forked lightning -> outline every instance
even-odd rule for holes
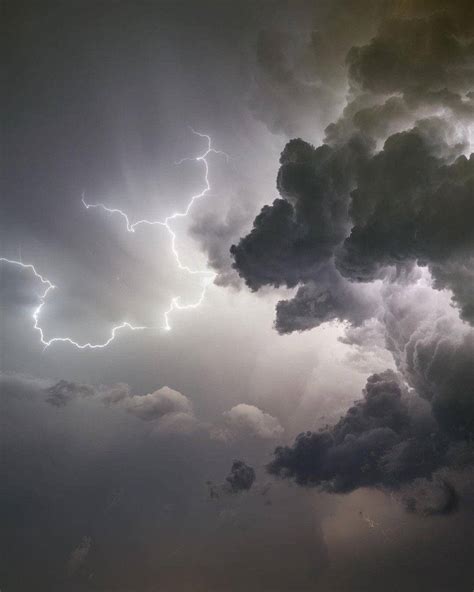
[[[202,191],[192,196],[184,210],[175,212],[162,220],[152,220],[142,219],[132,223],[128,215],[119,208],[110,208],[101,203],[95,204],[87,203],[83,194],[82,202],[86,209],[100,209],[110,214],[118,214],[124,219],[127,231],[133,233],[138,227],[143,225],[164,227],[171,238],[171,250],[177,265],[180,270],[192,275],[201,275],[204,279],[204,286],[201,292],[199,299],[194,302],[186,304],[180,304],[180,297],[172,298],[169,307],[163,314],[164,322],[162,328],[168,331],[171,330],[170,315],[175,310],[184,310],[196,308],[203,302],[208,287],[217,275],[207,270],[192,269],[188,266],[182,263],[176,244],[176,234],[170,224],[174,219],[187,217],[195,201],[205,196],[211,189],[209,178],[209,164],[206,158],[211,154],[223,155],[228,158],[226,153],[213,149],[210,135],[199,133],[192,129],[192,133],[207,140],[207,147],[204,153],[196,157],[183,159],[175,164],[180,164],[186,161],[195,161],[203,164],[205,185]],[[39,321],[40,314],[45,304],[48,294],[56,288],[50,281],[37,271],[33,264],[26,264],[21,261],[0,257],[0,263],[6,263],[31,272],[40,282],[44,289],[39,297],[40,303],[33,313],[33,327],[39,333],[41,342],[46,348],[54,343],[68,343],[79,349],[98,349],[107,347],[116,337],[117,333],[124,329],[135,331],[154,328],[153,327],[135,326],[127,322],[123,322],[113,327],[108,339],[101,343],[79,343],[69,337],[54,337],[47,339]]]

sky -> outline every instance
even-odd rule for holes
[[[472,589],[474,385],[474,22],[473,4],[466,0],[160,1],[7,2],[2,5],[3,116],[0,227],[0,521],[0,587],[3,592],[282,592],[463,591]]]

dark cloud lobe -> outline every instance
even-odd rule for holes
[[[451,7],[444,5],[446,12],[438,12],[424,17],[391,19],[383,22],[376,36],[365,46],[351,48],[347,57],[350,78],[352,82],[373,93],[386,94],[398,92],[417,93],[447,89],[468,92],[474,83],[474,74],[471,67],[474,56],[474,46],[467,36],[472,32],[472,20],[466,17],[467,2],[453,2]]]
[[[445,449],[441,434],[435,434],[435,425],[428,410],[418,405],[415,397],[409,395],[398,376],[392,370],[369,377],[364,393],[364,398],[353,405],[336,425],[317,432],[300,433],[292,447],[278,447],[275,451],[275,459],[267,466],[270,474],[293,479],[300,485],[318,486],[329,492],[347,492],[363,486],[393,486],[404,480],[410,480],[420,475],[428,475],[440,465]]]
[[[462,273],[462,269],[456,268],[456,263],[466,261],[474,250],[474,236],[472,232],[472,221],[474,217],[474,157],[460,156],[451,166],[433,155],[428,142],[421,130],[416,129],[391,136],[386,142],[383,150],[372,158],[360,173],[357,188],[353,191],[350,211],[353,227],[338,256],[338,267],[345,276],[356,281],[369,281],[381,276],[383,268],[415,262],[428,266],[436,279],[439,273],[438,285],[452,289],[455,301],[459,304],[463,315],[468,318],[472,303],[474,286],[466,285],[470,278],[466,276],[461,289],[455,273]]]
[[[230,248],[235,260],[235,267],[251,289],[256,290],[265,285],[293,287],[302,281],[313,279],[320,268],[330,262],[335,248],[343,239],[347,231],[347,213],[349,194],[353,184],[355,171],[368,156],[368,146],[362,138],[355,137],[351,142],[337,150],[326,145],[316,148],[301,140],[293,140],[288,143],[280,157],[281,167],[278,174],[277,185],[281,198],[274,201],[272,206],[265,206],[255,220],[252,231],[237,244]]]
[[[250,490],[256,478],[255,469],[241,460],[234,460],[229,473],[226,477],[224,482],[220,484],[215,484],[210,481],[207,484],[209,488],[209,492],[211,499],[216,499],[224,495],[236,494]]]
[[[239,460],[235,460],[232,465],[230,473],[226,478],[226,482],[233,493],[249,490],[255,481],[255,473],[254,469],[243,461]]]
[[[82,385],[62,380],[46,389],[47,396],[46,401],[52,405],[58,407],[64,406],[77,397],[93,396],[95,392],[93,388],[87,385]]]
[[[237,244],[231,247],[235,268],[252,290],[257,290],[265,285],[293,287],[302,284],[293,300],[280,302],[277,308],[276,328],[282,333],[314,327],[328,320],[347,319],[358,324],[369,315],[376,303],[373,297],[364,293],[364,289],[358,286],[351,286],[340,274],[334,265],[334,252],[349,231],[348,212],[350,193],[354,185],[357,171],[369,158],[371,142],[357,135],[339,149],[324,145],[316,149],[302,140],[291,140],[281,154],[277,185],[281,198],[274,201],[272,206],[265,206],[255,220],[252,231]]]
[[[347,83],[344,65],[345,56],[351,47],[370,39],[381,17],[391,4],[388,0],[339,0],[335,2],[304,2],[299,5],[291,4],[291,10],[283,3],[285,9],[278,19],[268,18],[265,27],[261,29],[255,41],[255,69],[248,103],[255,117],[262,121],[273,133],[284,134],[289,137],[310,134],[310,139],[320,137],[324,129],[339,113],[343,106]]]
[[[318,487],[331,493],[346,493],[361,487],[381,487],[397,491],[405,484],[410,484],[411,502],[406,502],[407,493],[402,501],[407,508],[425,514],[448,513],[457,507],[457,495],[452,485],[438,477],[433,479],[432,475],[444,467],[454,466],[463,457],[472,456],[471,433],[467,438],[465,433],[455,440],[434,418],[428,405],[413,393],[409,393],[399,377],[392,370],[369,377],[364,393],[364,398],[356,402],[335,425],[316,432],[306,432],[299,435],[292,446],[277,447],[272,461],[267,468],[270,474],[294,480],[298,485]],[[427,490],[434,499],[431,507],[424,499]],[[425,484],[425,490],[420,489],[420,484]],[[419,505],[425,505],[421,511]]]
[[[351,283],[341,276],[332,264],[320,270],[316,281],[310,281],[300,286],[292,299],[280,301],[276,307],[275,327],[279,333],[290,333],[294,331],[304,331],[318,326],[323,323],[335,320],[345,320],[356,326],[361,325],[364,321],[372,316],[379,304],[379,297],[368,287]]]

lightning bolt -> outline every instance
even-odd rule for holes
[[[96,344],[88,343],[79,343],[68,337],[54,337],[50,339],[45,338],[44,332],[39,323],[39,316],[46,302],[46,298],[50,292],[57,287],[49,280],[41,275],[32,264],[26,264],[17,260],[10,260],[1,256],[0,263],[6,263],[32,272],[35,278],[39,279],[44,288],[43,292],[39,295],[40,303],[33,313],[33,328],[39,333],[41,342],[46,348],[55,343],[68,343],[79,349],[95,349],[104,348],[110,344],[115,338],[116,334],[122,329],[127,328],[134,331],[146,329],[146,327],[134,326],[127,322],[124,322],[112,328],[111,335],[105,342]]]
[[[196,308],[203,302],[208,287],[216,277],[215,273],[208,270],[200,270],[192,269],[188,266],[183,264],[176,246],[176,234],[170,225],[173,220],[187,217],[192,207],[196,201],[206,196],[211,189],[209,178],[209,164],[206,158],[211,154],[223,155],[228,161],[228,156],[225,152],[212,148],[212,141],[209,135],[198,132],[191,128],[192,133],[202,138],[205,138],[207,142],[207,147],[203,154],[192,158],[184,158],[174,164],[180,165],[186,161],[194,161],[203,164],[205,185],[202,191],[192,196],[185,209],[182,211],[175,212],[162,220],[155,220],[141,219],[132,223],[129,217],[123,210],[116,208],[110,208],[101,203],[91,204],[86,202],[83,194],[82,198],[82,202],[86,209],[95,208],[101,209],[110,214],[117,214],[124,219],[127,231],[131,233],[135,232],[136,228],[143,225],[154,226],[163,226],[171,237],[171,249],[177,265],[179,269],[193,275],[202,275],[206,277],[204,287],[198,300],[188,304],[180,304],[179,297],[172,298],[168,309],[164,314],[164,323],[163,328],[169,331],[171,328],[169,317],[174,310],[184,310]]]
[[[100,209],[110,214],[116,214],[124,218],[127,232],[134,233],[138,227],[143,225],[164,227],[170,236],[171,250],[174,258],[179,269],[191,275],[201,275],[204,279],[204,286],[199,297],[196,301],[185,304],[180,304],[180,297],[173,297],[168,308],[163,314],[164,322],[162,328],[167,331],[171,331],[170,316],[173,311],[193,309],[199,307],[204,300],[208,288],[217,275],[207,269],[193,269],[182,263],[176,244],[177,236],[170,224],[173,220],[187,217],[196,201],[206,196],[211,190],[209,178],[209,164],[206,158],[211,154],[222,155],[228,160],[228,156],[225,152],[214,149],[209,135],[198,132],[191,128],[193,134],[206,139],[207,147],[205,151],[196,157],[185,158],[174,164],[179,165],[186,161],[194,161],[202,164],[204,169],[204,188],[199,193],[193,194],[184,210],[175,212],[161,220],[154,220],[142,219],[132,223],[128,215],[119,208],[110,208],[101,203],[94,204],[86,202],[84,194],[81,201],[86,209]],[[34,265],[26,264],[21,261],[0,257],[0,263],[6,263],[31,272],[40,282],[44,288],[39,297],[40,303],[33,313],[33,328],[39,333],[41,342],[46,348],[55,343],[67,343],[79,349],[101,349],[107,347],[121,330],[126,329],[133,331],[150,329],[153,327],[135,326],[127,322],[123,322],[113,327],[108,339],[101,343],[79,343],[69,337],[54,337],[47,340],[39,321],[40,314],[46,302],[47,297],[56,287],[53,283],[37,271]]]

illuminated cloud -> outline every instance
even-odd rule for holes
[[[224,413],[224,427],[215,427],[211,429],[211,438],[226,440],[234,438],[252,436],[264,439],[270,439],[278,437],[282,435],[284,431],[277,418],[276,418],[253,405],[240,403]]]

